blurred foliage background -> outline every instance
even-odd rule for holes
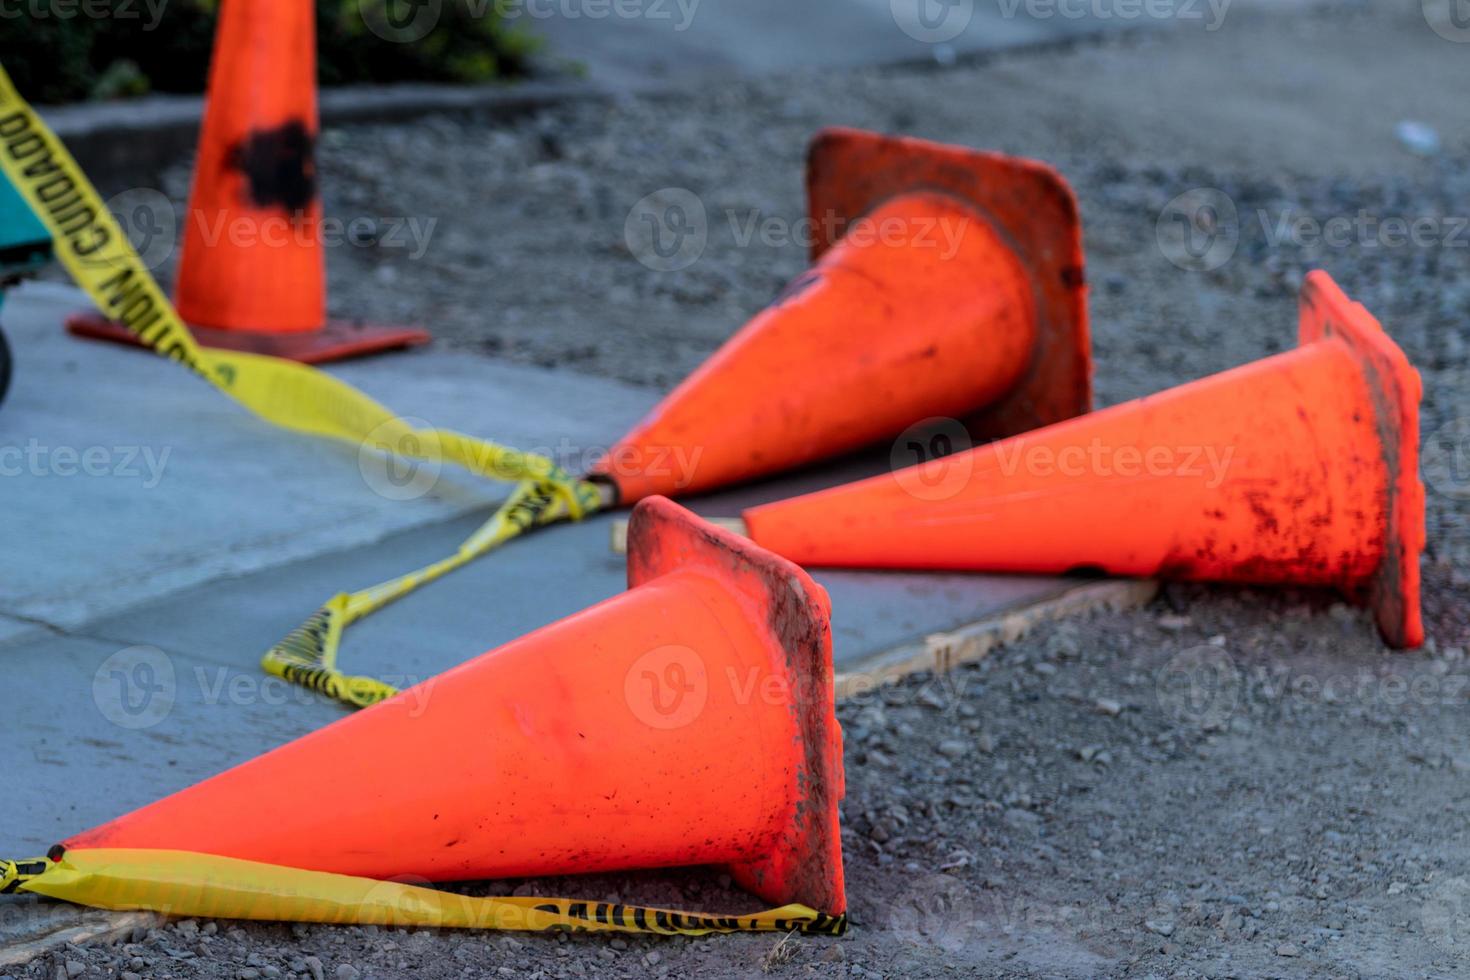
[[[218,0],[26,0],[0,9],[0,61],[27,99],[41,103],[118,98],[155,92],[198,93],[205,86]],[[322,85],[402,81],[479,82],[523,73],[536,44],[532,36],[498,16],[492,0],[429,0],[438,10],[437,21],[424,37],[411,41],[387,40],[369,28],[365,14],[376,24],[409,23],[424,0],[317,0],[318,74]],[[248,2],[280,2],[284,0],[244,0]]]

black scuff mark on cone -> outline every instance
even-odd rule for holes
[[[252,131],[232,147],[227,157],[227,166],[245,176],[247,195],[251,204],[260,209],[279,209],[290,215],[298,215],[306,211],[316,200],[318,189],[315,155],[316,135],[300,120],[290,120],[277,127]]]

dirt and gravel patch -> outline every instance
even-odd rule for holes
[[[1429,494],[1425,651],[1390,655],[1363,614],[1318,593],[1169,586],[1153,608],[1054,625],[946,678],[918,677],[842,708],[849,770],[843,829],[854,930],[841,940],[740,936],[699,940],[475,935],[186,921],[113,947],[66,950],[13,972],[16,977],[202,977],[755,976],[1458,976],[1470,969],[1470,862],[1464,819],[1470,763],[1470,481],[1451,450],[1470,448],[1470,233],[1456,228],[1470,198],[1470,109],[1460,84],[1470,51],[1429,31],[1415,2],[1277,17],[1244,13],[1211,35],[1183,30],[995,58],[974,66],[787,76],[661,99],[567,108],[508,124],[449,118],[324,134],[328,212],[376,219],[385,234],[330,253],[334,308],[339,314],[426,322],[448,343],[518,361],[555,364],[659,387],[675,382],[805,265],[800,244],[736,240],[750,218],[800,218],[802,147],[819,125],[848,124],[1042,156],[1058,166],[1078,191],[1086,226],[1099,402],[1107,405],[1289,348],[1295,341],[1295,293],[1305,269],[1322,266],[1382,320],[1422,371]],[[716,874],[698,871],[481,886],[710,909],[751,907]],[[665,273],[640,263],[626,221],[642,197],[691,191],[708,216],[704,254],[684,269]],[[1237,215],[1229,256],[1173,263],[1156,230],[1181,193],[1219,190]],[[437,221],[421,256],[386,241],[387,226],[411,216]],[[1425,158],[1407,153],[1393,130],[1409,117],[1433,124],[1443,145]],[[1336,238],[1280,230],[1364,212],[1380,224]],[[1384,218],[1433,219],[1431,240],[1395,245],[1382,235]],[[177,198],[187,185],[182,165],[163,184]]]

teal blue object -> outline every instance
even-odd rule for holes
[[[0,306],[3,306],[6,286],[37,269],[50,259],[52,253],[50,237],[43,225],[7,179],[0,178]],[[11,381],[12,361],[9,347],[4,335],[0,331],[0,400],[4,399]]]
[[[6,280],[32,270],[47,261],[51,255],[51,240],[46,228],[7,179],[0,178],[0,285]]]

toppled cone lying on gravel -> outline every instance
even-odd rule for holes
[[[699,934],[744,931],[841,933],[846,921],[838,805],[844,790],[841,736],[834,714],[829,604],[825,592],[796,566],[698,518],[661,497],[640,503],[630,524],[629,591],[225,773],[56,845],[48,859],[0,864],[0,891],[19,890],[110,909],[150,909],[176,915],[404,926]],[[388,880],[410,875],[428,882],[553,875],[703,864],[721,865],[745,889],[778,907],[758,914],[716,915],[542,898],[472,898]]]
[[[1348,299],[1326,273],[1310,273],[1301,296],[1300,347],[1193,383],[1019,436],[856,483],[754,508],[742,516],[754,541],[805,566],[1006,571],[1056,573],[1087,567],[1115,575],[1333,587],[1372,609],[1384,638],[1394,647],[1413,648],[1424,642],[1420,611],[1420,556],[1425,544],[1424,491],[1418,476],[1420,377],[1368,310]]]
[[[790,284],[777,301],[738,331],[598,462],[591,474],[614,488],[618,502],[629,505],[651,494],[691,494],[828,459],[896,435],[933,416],[967,418],[972,430],[994,438],[1080,415],[1090,409],[1090,359],[1080,221],[1074,195],[1059,173],[1042,163],[919,140],[831,128],[816,135],[809,152],[807,176],[813,267]]]

